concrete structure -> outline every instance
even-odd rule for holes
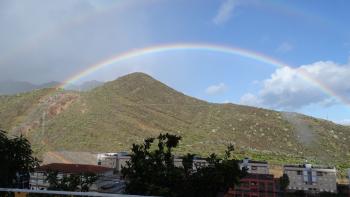
[[[69,176],[72,174],[76,174],[80,175],[86,173],[92,173],[100,177],[108,176],[112,176],[113,174],[113,169],[100,166],[93,165],[75,164],[51,163],[53,164],[49,164],[41,166],[35,169],[33,173],[32,174],[31,172],[29,185],[31,190],[46,190],[49,185],[50,184],[46,181],[47,175],[47,173],[51,171],[58,172],[58,178],[62,178],[64,176]]]
[[[240,180],[240,185],[233,188],[230,188],[228,192],[225,195],[225,197],[276,197],[277,195],[277,191],[276,180],[275,180],[273,175],[265,174],[250,174]]]
[[[118,153],[99,153],[101,154],[97,154],[97,165],[110,168],[116,168],[117,158]]]
[[[269,174],[269,166],[267,162],[261,161],[255,161],[248,159],[250,158],[246,158],[239,162],[239,164],[241,169],[246,168],[248,173],[251,174]]]
[[[126,152],[120,152],[116,153],[101,153],[97,155],[97,165],[101,166],[115,169],[115,172],[118,173],[121,171],[122,167],[126,165],[126,162],[130,160],[131,159],[130,155]]]
[[[127,152],[118,152],[117,158],[116,169],[117,172],[121,172],[122,168],[123,167],[125,166],[127,161],[130,161],[131,157],[130,156]]]
[[[337,192],[336,175],[336,168],[332,167],[312,166],[311,164],[306,164],[302,165],[284,165],[284,170],[283,168],[284,174],[288,175],[290,183],[287,190],[297,191],[295,190],[302,190],[307,191],[312,193],[325,192],[330,192],[335,193]]]
[[[195,156],[193,159],[192,167],[194,171],[195,170],[202,167],[208,166],[209,164],[205,158],[197,157]],[[174,165],[177,167],[183,167],[182,161],[182,157],[176,157],[175,155],[174,160]]]
[[[276,180],[273,175],[269,174],[269,166],[267,162],[261,161],[255,161],[248,159],[250,158],[245,158],[239,162],[240,169],[247,168],[248,175],[240,180],[240,185],[234,187],[229,189],[229,190],[225,195],[225,197],[252,197],[269,196],[273,197],[277,196],[277,191],[278,191],[277,187]]]

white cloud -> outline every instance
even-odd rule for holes
[[[231,18],[232,14],[232,13],[237,5],[237,0],[225,0],[221,5],[216,15],[212,20],[216,25],[222,24],[226,22]]]
[[[251,93],[246,93],[248,94],[243,95],[240,100],[240,103],[244,105],[255,106],[260,106],[261,102],[255,95]]]
[[[270,77],[262,82],[262,88],[256,95],[250,94],[244,95],[241,99],[241,103],[251,105],[269,107],[280,109],[296,109],[313,104],[318,104],[325,107],[333,105],[337,103],[335,99],[321,90],[320,86],[329,88],[338,95],[344,97],[350,97],[350,83],[347,83],[350,77],[350,64],[344,65],[340,65],[331,61],[321,61],[308,65],[303,65],[295,69],[285,67],[277,69]],[[313,79],[318,83],[312,83],[304,77],[306,76]]]
[[[336,121],[336,123],[341,124],[346,126],[350,126],[350,119],[343,119],[345,120]]]
[[[276,50],[277,52],[281,53],[285,53],[290,51],[294,49],[294,47],[291,43],[287,42],[284,42],[280,44]]]
[[[220,84],[212,85],[206,88],[205,92],[207,93],[205,94],[212,95],[218,95],[216,94],[225,93],[223,92],[227,91],[228,87],[223,83],[218,83]]]

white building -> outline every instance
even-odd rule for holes
[[[117,158],[118,153],[99,153],[101,154],[97,154],[97,165],[110,168],[116,168]]]
[[[246,159],[241,160],[239,164],[241,169],[246,168],[248,173],[251,174],[269,174],[269,166],[267,162],[263,161],[257,161],[251,160],[248,158],[244,158]]]
[[[290,183],[288,187],[289,190],[302,190],[316,193],[319,192],[330,192],[335,193],[337,192],[336,175],[336,168],[332,167],[312,166],[311,164],[306,164],[302,165],[284,165],[284,174],[288,175]]]
[[[126,165],[126,162],[130,160],[131,157],[130,156],[127,152],[119,152],[115,153],[101,153],[97,155],[97,165],[101,166],[116,169],[114,170],[118,173],[121,171],[122,167]]]

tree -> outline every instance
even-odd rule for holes
[[[182,162],[184,167],[176,167],[174,164],[174,156],[172,152],[178,145],[182,137],[166,133],[168,134],[161,134],[156,138],[147,138],[143,144],[133,144],[132,149],[131,159],[122,170],[123,177],[127,180],[126,193],[132,194],[179,197],[186,196],[215,196],[220,193],[224,193],[232,186],[239,183],[239,179],[245,175],[245,172],[241,171],[236,160],[229,159],[233,150],[233,146],[229,146],[223,159],[219,158],[213,153],[208,160],[208,166],[202,167],[197,169],[193,169],[194,155],[190,154],[184,155]]]
[[[1,130],[0,131],[0,187],[10,188],[17,187],[23,188],[24,187],[28,187],[28,183],[24,182],[29,180],[29,173],[34,170],[35,167],[38,166],[38,160],[32,155],[33,153],[30,143],[25,137],[21,135],[18,137],[9,137],[5,131]]]
[[[287,188],[289,184],[290,183],[289,178],[287,174],[283,174],[283,176],[279,178],[279,183],[281,191],[285,191]]]
[[[92,184],[96,181],[98,177],[94,174],[93,173],[73,174],[68,175],[66,174],[60,177],[58,172],[56,171],[49,171],[46,175],[46,180],[49,184],[48,190],[65,191],[73,191],[88,192]]]

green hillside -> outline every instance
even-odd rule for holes
[[[297,162],[307,159],[313,162],[328,164],[334,164],[345,167],[350,165],[350,127],[335,124],[331,122],[299,114],[282,112],[232,104],[216,104],[203,101],[182,94],[147,75],[140,73],[134,73],[123,77],[87,92],[80,92],[46,89],[10,96],[0,96],[0,127],[10,131],[15,134],[23,133],[29,137],[39,155],[46,151],[62,150],[99,152],[128,150],[132,143],[140,142],[146,137],[157,135],[160,132],[171,132],[183,136],[181,147],[178,152],[191,152],[205,155],[211,152],[222,152],[228,143],[234,143],[240,156],[247,155],[257,159],[266,159],[276,163],[287,162]]]

